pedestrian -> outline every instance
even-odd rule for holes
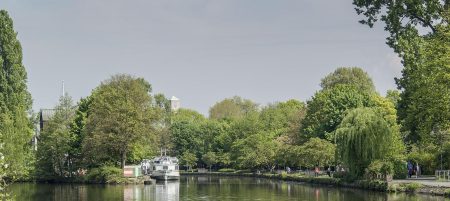
[[[314,171],[315,175],[315,177],[319,176],[319,167],[316,166]]]
[[[329,166],[327,169],[327,174],[330,178],[331,176],[331,168]]]
[[[416,176],[417,179],[418,177],[419,176],[421,172],[420,171],[420,167],[418,163],[416,162],[415,170]]]
[[[407,166],[408,174],[408,178],[411,178],[413,170],[413,166],[411,162],[409,161],[408,160]]]

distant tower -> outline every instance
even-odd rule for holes
[[[60,96],[64,96],[65,94],[65,90],[64,79],[62,82],[62,95]]]
[[[179,110],[180,106],[180,99],[179,99],[174,96],[172,96],[170,100],[171,104],[171,110],[175,112]]]

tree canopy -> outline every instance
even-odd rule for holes
[[[371,92],[375,92],[375,87],[372,80],[368,74],[363,70],[357,67],[340,67],[342,68],[337,68],[334,72],[328,75],[321,80],[321,86],[324,90],[332,88],[338,85],[351,85],[356,87],[362,91]]]
[[[369,108],[357,108],[348,112],[348,113],[342,121],[336,131],[337,141],[337,146],[339,153],[340,160],[344,163],[355,176],[361,177],[364,173],[365,168],[367,168],[372,161],[388,158],[393,142],[392,132],[390,127],[386,121],[375,109]]]
[[[4,147],[3,152],[5,159],[5,163],[9,165],[7,173],[8,177],[12,178],[17,176],[20,177],[28,174],[30,165],[29,162],[31,158],[30,151],[28,144],[33,133],[33,127],[28,117],[28,113],[31,108],[31,96],[27,89],[27,74],[24,66],[22,63],[22,46],[17,38],[17,34],[14,30],[13,21],[5,10],[0,10],[0,93],[0,131],[1,141]]]
[[[242,97],[235,96],[235,97],[222,100],[211,107],[209,111],[209,118],[214,119],[228,119],[239,118],[244,116],[250,113],[254,112],[258,109],[258,105],[254,103],[250,100],[241,98]]]
[[[132,156],[137,153],[129,150],[139,151],[135,147],[150,151],[155,149],[143,149],[143,147],[148,147],[154,139],[154,132],[152,125],[158,116],[152,106],[151,87],[149,83],[141,78],[137,78],[127,75],[115,75],[104,82],[93,91],[93,99],[89,111],[86,127],[86,136],[83,143],[83,149],[86,156],[88,156],[88,163],[92,165],[97,165],[103,163],[112,163],[120,161],[121,167],[124,167],[128,155]]]

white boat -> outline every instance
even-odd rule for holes
[[[179,168],[178,163],[178,159],[175,157],[164,156],[156,157],[150,161],[149,166],[150,171],[149,172],[151,177],[157,180],[176,180],[180,178]]]

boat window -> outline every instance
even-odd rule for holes
[[[168,170],[168,166],[163,166],[164,171],[165,170]]]

